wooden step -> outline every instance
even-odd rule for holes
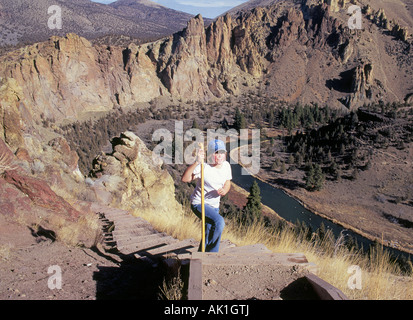
[[[130,237],[148,235],[158,233],[155,229],[143,228],[135,228],[137,229],[127,230],[114,230],[112,233],[113,237],[116,239],[122,239]]]
[[[127,221],[137,221],[135,222],[150,224],[149,222],[144,219],[140,217],[138,217],[131,215],[127,214],[129,215],[116,217],[113,219],[120,223],[127,223]]]
[[[255,244],[251,245],[243,246],[235,247],[237,246],[223,248],[221,251],[227,253],[267,253],[272,252],[263,244]]]
[[[142,219],[137,217],[130,216],[128,217],[118,219],[114,219],[114,223],[119,226],[140,225],[145,225],[152,226],[150,223],[145,220]]]
[[[109,217],[107,218],[110,220],[116,223],[130,223],[135,221],[139,221],[141,219],[138,219],[138,218],[128,214],[128,215],[117,216]]]
[[[153,233],[153,234],[138,236],[128,239],[118,239],[117,242],[122,245],[137,244],[149,241],[153,239],[157,239],[159,238],[166,237],[169,235],[162,233]]]
[[[181,241],[180,241],[161,247],[155,249],[149,250],[146,253],[149,255],[161,255],[172,254],[172,253],[176,254],[191,253],[197,250],[199,243],[193,239],[186,239]]]
[[[312,264],[309,264],[304,254],[298,253],[287,253],[257,252],[240,251],[236,252],[208,253],[193,252],[192,259],[202,259],[203,264],[226,265],[242,265],[279,264],[286,266],[293,266],[312,267]]]
[[[123,225],[115,227],[113,231],[117,232],[118,233],[125,232],[129,232],[130,233],[135,231],[136,230],[144,230],[142,229],[157,231],[151,225],[147,224],[144,224],[139,223],[135,224],[131,224],[122,226]]]
[[[123,245],[118,243],[117,247],[119,251],[125,254],[136,253],[140,252],[164,245],[167,245],[174,242],[179,241],[174,238],[169,236],[158,236],[160,237],[138,243],[128,244]]]

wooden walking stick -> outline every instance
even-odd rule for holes
[[[202,252],[205,252],[205,209],[204,190],[204,161],[202,161],[201,164],[201,204],[202,224],[202,239],[201,244],[202,248]],[[201,150],[205,150],[204,149],[203,143],[199,143],[199,146]]]

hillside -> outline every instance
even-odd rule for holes
[[[88,39],[95,39],[110,35],[123,36],[142,41],[157,39],[171,34],[182,29],[191,17],[191,15],[160,6],[150,1],[140,1],[120,0],[108,5],[101,4],[87,0],[52,0],[40,0],[36,1],[24,0],[4,0],[0,5],[0,26],[1,30],[0,47],[11,46],[46,41],[50,36],[57,35],[63,36],[68,33],[76,33]],[[61,7],[62,13],[62,29],[49,30],[48,25],[48,19],[53,15],[48,13],[48,9],[52,4]]]
[[[238,107],[245,116],[250,127],[261,128],[263,137],[276,139],[276,143],[264,142],[262,150],[262,177],[289,190],[313,209],[396,247],[411,249],[411,161],[412,149],[411,134],[413,91],[413,64],[411,8],[398,0],[363,3],[363,30],[351,31],[347,26],[347,1],[254,1],[209,23],[199,15],[185,21],[185,17],[148,1],[120,0],[107,7],[87,1],[42,0],[33,2],[4,0],[0,5],[3,40],[13,45],[19,41],[41,41],[6,52],[0,56],[0,211],[0,256],[11,280],[20,282],[8,265],[21,252],[27,260],[46,246],[57,241],[70,245],[93,248],[102,240],[96,213],[91,210],[91,203],[116,206],[150,215],[161,212],[162,217],[172,221],[182,214],[180,201],[189,191],[174,183],[178,174],[153,159],[150,150],[154,130],[161,127],[173,129],[175,120],[185,120],[185,127],[214,128],[232,124],[235,111]],[[65,17],[71,17],[69,25],[76,33],[47,34],[42,21],[48,21],[43,8],[56,3],[62,6]],[[324,190],[312,192],[305,189],[305,169],[310,162],[321,163],[327,177]],[[162,25],[159,18],[169,16],[177,23],[176,33]],[[140,34],[148,35],[148,31],[153,32],[155,41],[131,41]],[[288,174],[272,166],[279,158],[287,164]],[[26,234],[20,243],[13,230]],[[126,36],[106,35],[116,29]],[[14,291],[5,293],[7,297],[22,297]],[[342,174],[332,174],[335,162]],[[136,21],[148,21],[137,29]],[[354,113],[360,116],[360,121],[353,120]],[[302,113],[310,109],[318,114]]]
[[[391,1],[385,0],[360,0],[355,3],[361,7],[368,5],[372,6],[376,11],[382,9],[387,15],[390,20],[397,20],[405,26],[412,26],[413,20],[413,5],[411,1],[407,0],[395,0]],[[237,15],[241,12],[245,12],[257,7],[266,7],[274,3],[279,2],[291,2],[300,3],[300,1],[291,1],[269,0],[251,0],[233,8],[226,13],[233,15]],[[347,7],[351,5],[351,1],[345,0],[338,1],[338,0],[323,1],[337,7],[340,3],[342,7]],[[312,3],[316,3],[319,1],[316,0]]]
[[[309,2],[303,5],[296,5],[290,1],[276,3],[266,8],[258,8],[239,14],[236,18],[228,15],[219,18],[208,26],[200,15],[191,19],[183,30],[163,39],[142,45],[131,44],[127,47],[94,45],[81,37],[71,34],[64,38],[55,37],[49,41],[26,47],[3,56],[0,60],[4,67],[0,74],[19,95],[17,99],[36,111],[35,118],[43,113],[45,117],[59,121],[63,118],[80,117],[82,113],[112,110],[113,106],[125,108],[160,97],[207,101],[254,91],[269,97],[288,102],[327,104],[333,108],[353,109],[370,103],[411,101],[413,92],[413,53],[409,28],[384,18],[386,14],[369,7],[364,8],[364,29],[356,32],[348,30],[344,8]],[[119,10],[126,5],[119,2]]]

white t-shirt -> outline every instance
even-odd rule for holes
[[[219,169],[210,165],[206,163],[204,165],[204,191],[205,195],[204,199],[206,204],[210,206],[215,208],[219,208],[220,200],[220,196],[217,191],[218,189],[222,188],[227,180],[232,180],[232,174],[231,167],[228,161],[225,161]],[[191,203],[194,205],[201,204],[201,180],[199,179],[196,187],[191,197]],[[193,170],[194,178],[201,178],[201,166],[200,164]]]

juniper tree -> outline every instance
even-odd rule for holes
[[[325,176],[323,172],[322,173],[322,168],[317,164],[313,165],[312,163],[308,168],[304,179],[305,181],[305,188],[310,191],[317,191],[321,190],[322,187],[325,179]]]
[[[237,106],[235,113],[234,122],[234,128],[239,131],[239,130],[247,128],[246,127],[246,121],[245,117],[241,112]]]
[[[246,200],[248,200],[246,205],[244,209],[246,223],[250,223],[257,220],[259,220],[262,216],[262,207],[261,202],[260,189],[257,182],[255,181],[254,181],[250,189],[250,193]]]

